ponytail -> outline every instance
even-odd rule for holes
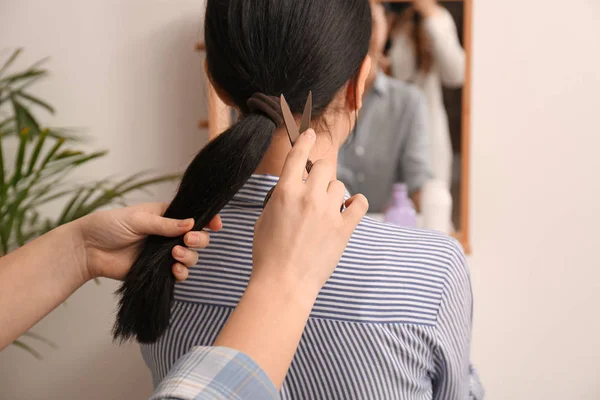
[[[198,153],[185,172],[176,195],[164,215],[169,218],[182,219],[195,218],[194,230],[201,230],[211,221],[242,187],[259,165],[271,142],[276,126],[272,119],[263,114],[250,114],[209,143]],[[172,273],[172,265],[176,262],[170,253],[175,245],[183,245],[183,237],[173,238],[150,236],[145,242],[142,250],[126,277],[124,282],[117,292],[119,299],[117,319],[113,329],[114,339],[123,341],[135,337],[140,343],[152,343],[158,340],[169,326],[171,304],[173,299],[175,279]]]

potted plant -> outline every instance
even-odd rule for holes
[[[22,71],[10,72],[12,66],[21,53],[20,49],[12,53],[0,69],[0,257],[56,227],[74,220],[102,208],[117,205],[126,205],[125,195],[145,189],[152,185],[177,179],[179,175],[167,175],[155,176],[142,172],[119,180],[109,178],[85,183],[76,183],[69,179],[70,175],[79,168],[107,155],[107,151],[86,152],[76,147],[81,136],[75,136],[66,130],[42,127],[35,116],[35,111],[54,113],[53,107],[29,91],[32,85],[48,75],[48,71],[43,67],[45,59]],[[43,215],[41,207],[51,202],[60,202],[63,211],[55,215]],[[23,340],[18,340],[13,343],[38,358],[42,358],[40,354]],[[24,336],[56,347],[53,343],[34,333],[28,332]]]

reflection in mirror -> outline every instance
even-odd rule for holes
[[[361,192],[367,196],[374,217],[405,226],[413,226],[439,230],[459,236],[458,232],[465,231],[462,202],[464,178],[462,165],[463,157],[463,88],[466,76],[466,59],[464,47],[464,28],[465,2],[446,2],[438,4],[430,2],[372,2],[373,28],[370,53],[373,65],[357,127],[340,153],[338,176],[352,192]]]

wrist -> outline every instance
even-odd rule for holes
[[[85,224],[81,221],[86,218],[84,217],[60,227],[59,229],[63,229],[67,232],[73,251],[73,256],[76,260],[72,264],[75,270],[74,273],[80,277],[82,284],[94,278],[90,271],[89,263],[90,255],[93,250],[89,248],[89,244],[85,237]]]
[[[250,294],[255,295],[263,295],[268,298],[270,302],[276,302],[287,307],[293,307],[297,309],[306,310],[310,313],[320,291],[321,287],[315,284],[300,282],[292,277],[280,276],[253,276],[251,277],[246,291]]]

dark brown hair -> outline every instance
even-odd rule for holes
[[[410,38],[415,47],[416,65],[417,70],[427,74],[431,69],[434,61],[431,41],[423,25],[423,19],[420,13],[411,6],[410,3],[388,3],[387,9],[397,14],[393,24],[390,28],[391,35],[393,40],[394,32],[398,30],[404,23],[413,23],[409,35]]]

